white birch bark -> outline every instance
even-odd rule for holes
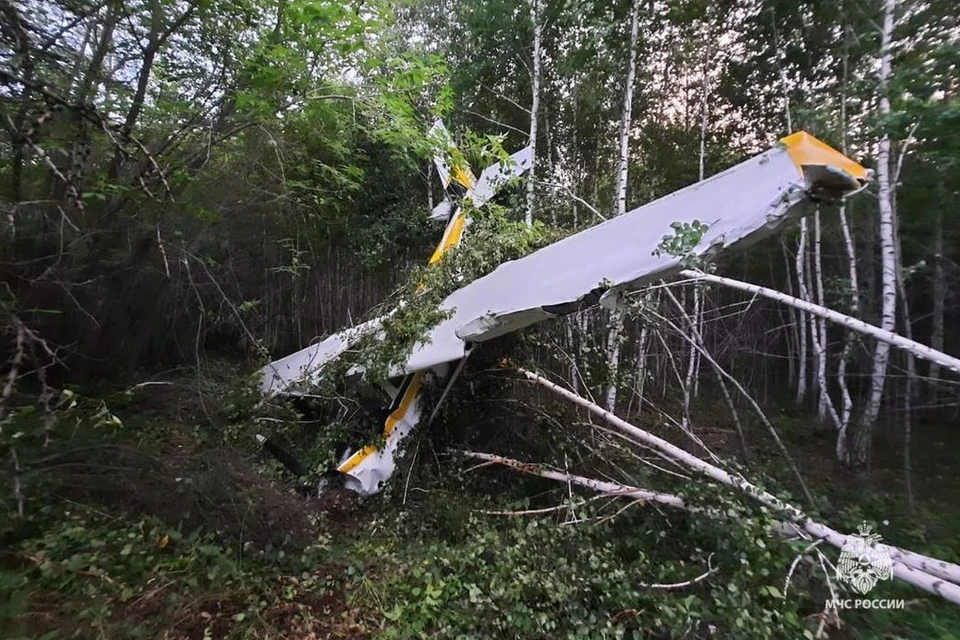
[[[577,229],[579,220],[579,204],[577,199],[580,195],[580,191],[582,176],[582,163],[581,159],[582,155],[579,142],[579,108],[581,84],[579,78],[574,83],[573,102],[572,127],[572,149],[573,159],[572,182],[571,190],[575,197],[572,203],[572,215],[573,229]]]
[[[530,380],[584,408],[617,429],[631,440],[641,445],[652,448],[669,458],[692,469],[717,482],[740,490],[746,495],[775,511],[780,513],[798,533],[803,533],[841,548],[853,539],[813,520],[794,505],[784,502],[772,494],[751,483],[739,474],[731,473],[699,458],[679,447],[661,438],[623,420],[599,406],[530,371],[519,369],[520,373]],[[955,603],[960,604],[960,566],[948,562],[914,553],[894,546],[877,544],[894,562],[894,576]]]
[[[516,460],[482,452],[464,451],[457,452],[464,457],[509,467],[522,472],[564,483],[574,484],[603,494],[646,502],[650,502],[681,509],[686,508],[683,500],[675,495],[660,493],[608,481],[603,481],[563,472],[557,471],[538,465],[520,462]]]
[[[850,422],[853,406],[852,398],[847,384],[846,371],[854,348],[854,335],[849,331],[845,334],[843,347],[838,368],[838,382],[841,392],[841,409],[839,434],[845,438]],[[857,317],[859,313],[859,302],[860,294],[859,290],[855,248],[844,204],[841,204],[838,212],[839,220],[844,240],[845,251],[848,264],[848,272],[850,288],[850,312],[853,317]]]
[[[790,322],[783,322],[789,332],[786,338],[787,350],[787,357],[789,386],[793,387],[798,381],[796,370],[799,358],[795,357],[799,351],[800,341],[800,330],[799,313],[794,307],[789,307],[787,311]],[[780,242],[785,268],[785,289],[790,296],[794,296],[793,283],[789,260],[790,255],[785,242],[781,236]]]
[[[638,24],[640,4],[640,0],[634,0],[631,15],[631,28],[630,49],[625,88],[619,140],[619,151],[616,181],[616,215],[620,215],[626,212],[626,195],[630,152],[629,143],[629,138],[632,116],[632,107],[636,69],[636,57],[638,38]]]
[[[629,141],[632,116],[632,107],[636,69],[636,53],[637,49],[640,0],[634,0],[631,15],[631,28],[630,51],[628,63],[619,141],[619,153],[615,187],[616,216],[626,212],[626,192],[629,170],[629,158],[630,154]],[[616,407],[619,366],[623,317],[619,310],[613,310],[610,316],[610,328],[607,338],[607,359],[610,379],[605,395],[606,405],[610,411]]]
[[[935,363],[960,375],[960,359],[899,335],[891,331],[872,325],[850,316],[797,298],[775,290],[729,278],[714,275],[692,270],[682,270],[679,275],[686,278],[697,279],[726,286],[781,302],[813,315],[824,318],[851,330],[884,342],[889,346],[894,346],[909,352],[920,359]]]
[[[623,314],[618,308],[610,312],[610,326],[607,334],[606,357],[607,355],[609,381],[605,394],[605,406],[611,411],[615,411],[618,394],[618,384],[620,357],[622,342]]]
[[[634,390],[638,400],[638,407],[641,411],[643,408],[644,390],[647,376],[648,376],[647,363],[648,356],[647,349],[649,326],[645,322],[641,329],[638,340],[636,362],[636,376],[637,382]]]
[[[712,49],[709,31],[705,37],[704,55],[702,69],[700,138],[698,180],[703,181],[705,177],[706,136],[708,121],[708,107],[709,81],[708,66]],[[694,398],[698,396],[700,364],[700,350],[694,349],[691,343],[690,358],[690,369],[688,373],[687,386],[684,392]],[[694,315],[694,325],[701,334],[704,320],[703,299],[703,292],[698,285],[694,285],[693,295]],[[685,399],[685,406],[689,406],[689,399]]]
[[[535,195],[534,191],[536,164],[537,135],[538,115],[540,96],[541,64],[541,41],[542,27],[539,15],[539,0],[530,0],[530,17],[532,24],[534,39],[533,44],[532,77],[532,100],[530,113],[529,144],[532,148],[531,163],[526,188],[526,212],[525,221],[528,226],[532,226],[534,217],[535,201]]]
[[[798,373],[796,402],[799,406],[805,401],[807,393],[807,317],[803,314],[797,314],[799,338],[798,353]],[[807,221],[805,217],[801,220],[799,246],[796,257],[795,266],[798,282],[799,293],[801,299],[808,302],[808,294],[806,289],[805,262],[804,258],[808,236]]]
[[[691,425],[689,416],[691,399],[695,396],[694,383],[697,367],[697,360],[699,356],[699,352],[696,341],[689,341],[687,369],[682,390],[683,413],[682,418],[682,425],[684,429],[689,429]],[[693,318],[688,325],[692,336],[697,330],[699,325],[700,311],[700,303],[699,286],[694,283],[693,292]],[[680,307],[681,311],[686,315],[685,306],[686,295],[683,303]]]
[[[847,368],[855,346],[855,334],[849,330],[844,333],[844,342],[838,367],[837,378],[841,396],[840,426],[838,431],[836,452],[839,460],[841,451],[845,451],[848,431],[853,410],[853,402],[847,382]],[[843,238],[848,267],[850,306],[850,314],[854,317],[859,317],[859,304],[860,296],[856,255],[856,249],[846,211],[846,204],[841,202],[838,211],[839,222]],[[840,108],[841,112],[842,152],[847,154],[847,138],[846,133],[847,121],[846,101],[847,97],[848,57],[845,51],[843,62],[843,76]]]
[[[891,154],[891,141],[888,134],[884,134],[879,143],[878,150],[877,174],[879,191],[881,266],[882,281],[881,328],[891,332],[895,328],[897,293],[895,230],[895,220],[890,168]],[[890,344],[881,340],[875,347],[869,394],[856,435],[843,462],[852,466],[864,466],[868,461],[873,430],[880,411],[889,359]],[[891,48],[896,0],[885,0],[881,37],[880,70],[880,113],[882,118],[890,114],[891,106],[888,94],[888,82],[891,72]]]
[[[815,318],[803,315],[803,321],[809,324],[810,342],[810,349],[813,360],[811,364],[812,384],[812,390],[816,395],[818,410],[818,417],[824,418],[823,405],[819,391],[820,387],[820,379],[818,375],[817,366],[819,362],[819,328]],[[813,244],[808,224],[808,233],[807,240],[809,249],[803,253],[804,269],[804,280],[800,288],[801,294],[807,302],[814,302],[813,267],[811,257],[813,250]]]
[[[497,464],[511,468],[519,472],[535,475],[568,485],[577,485],[604,495],[629,499],[642,503],[653,503],[683,510],[692,509],[679,496],[652,491],[627,485],[594,479],[544,468],[538,465],[480,452],[458,451],[463,457],[484,461],[478,467],[490,464]],[[896,547],[880,544],[892,559],[894,576],[927,592],[938,595],[951,602],[960,604],[960,586],[941,575],[959,567]],[[774,529],[775,533],[792,538],[799,534],[808,539],[823,540],[838,550],[849,544],[855,544],[858,539],[847,535],[807,518],[804,522],[779,523]],[[520,512],[501,512],[497,515],[536,515],[547,510]],[[756,491],[756,487],[747,483],[746,492]]]
[[[820,318],[816,320],[817,326],[817,340],[819,403],[821,419],[829,417],[835,429],[840,430],[840,419],[829,393],[827,374],[828,359],[827,346],[827,327],[825,319]],[[818,207],[814,217],[814,269],[817,304],[824,306],[825,298],[822,269],[821,215]]]

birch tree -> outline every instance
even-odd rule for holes
[[[636,61],[640,0],[634,0],[631,13],[631,26],[629,56],[624,94],[624,99],[619,138],[619,152],[615,188],[616,215],[621,215],[626,212],[626,193],[629,171],[630,149],[630,133],[632,117],[632,108],[636,70]],[[611,313],[611,327],[608,333],[607,348],[607,357],[611,379],[605,394],[607,408],[612,411],[616,407],[617,393],[617,378],[620,357],[622,324],[622,313],[616,310]]]
[[[532,149],[531,164],[526,189],[526,212],[525,221],[528,226],[532,226],[534,217],[535,201],[535,181],[537,138],[538,115],[540,98],[541,66],[541,43],[542,27],[539,12],[539,0],[530,0],[529,10],[533,31],[533,46],[531,80],[532,84],[532,98],[530,112],[529,139],[528,143]]]
[[[855,343],[855,335],[849,330],[844,332],[844,341],[837,372],[837,376],[841,397],[841,407],[837,440],[837,455],[840,460],[846,447],[847,436],[853,409],[853,402],[847,382],[847,367],[852,356]],[[849,312],[854,318],[859,317],[859,305],[860,295],[857,265],[856,248],[847,214],[846,202],[842,202],[838,209],[838,219],[842,233],[849,281]],[[847,89],[849,57],[845,49],[842,67],[840,110],[841,150],[845,155],[848,151],[847,138]]]
[[[619,150],[615,189],[616,215],[621,215],[626,212],[626,194],[629,170],[630,150],[629,140],[632,117],[632,108],[636,70],[636,60],[638,37],[638,28],[640,4],[639,0],[634,0],[631,13],[631,27],[629,55],[624,93],[624,98],[619,137]]]
[[[897,296],[896,252],[895,241],[895,218],[891,172],[891,139],[886,131],[878,142],[877,177],[879,190],[881,274],[882,285],[881,328],[890,332],[895,328]],[[849,450],[845,452],[843,462],[852,466],[864,466],[868,461],[873,430],[880,411],[889,360],[890,346],[882,341],[875,346],[869,393],[858,430]],[[889,96],[889,81],[891,73],[892,47],[896,0],[884,0],[881,36],[879,81],[879,111],[882,119],[891,115],[891,104]]]

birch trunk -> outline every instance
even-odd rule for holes
[[[942,367],[960,375],[960,359],[899,335],[891,331],[874,326],[845,314],[808,302],[775,290],[729,278],[714,275],[692,270],[683,270],[678,274],[685,278],[698,279],[726,286],[757,295],[789,305],[807,313],[826,319],[858,333],[872,337],[887,344],[908,351],[916,357],[931,362],[936,362]]]
[[[607,336],[606,352],[608,364],[608,384],[605,394],[605,405],[609,411],[615,411],[618,394],[619,372],[620,357],[622,342],[623,314],[618,308],[610,312],[610,326]]]
[[[837,373],[837,378],[841,396],[841,409],[836,451],[839,459],[841,452],[846,450],[848,431],[853,409],[853,403],[847,382],[847,369],[855,344],[855,335],[847,329],[844,334],[844,341]],[[859,317],[859,304],[860,296],[856,255],[856,249],[847,215],[846,204],[841,202],[838,212],[838,217],[843,237],[845,253],[848,265],[850,314],[854,317]],[[843,70],[841,102],[842,153],[847,154],[847,138],[846,134],[847,122],[846,102],[847,98],[848,56],[845,51],[843,61]]]
[[[795,357],[799,354],[800,340],[800,332],[799,313],[794,307],[789,307],[787,311],[789,315],[789,322],[783,323],[787,333],[786,339],[787,347],[787,357],[789,385],[791,387],[798,383],[797,368],[799,357]],[[780,243],[784,260],[785,286],[786,291],[790,296],[794,295],[789,259],[789,251],[783,238],[781,236]]]
[[[636,378],[637,382],[634,391],[638,401],[638,410],[642,411],[643,406],[645,381],[648,375],[647,362],[648,357],[647,348],[649,327],[645,322],[641,329],[637,342],[636,371]]]
[[[534,373],[523,369],[517,369],[526,378],[582,407],[617,429],[632,441],[655,450],[669,458],[717,482],[739,490],[748,496],[782,515],[798,533],[824,540],[840,549],[853,539],[813,520],[794,505],[787,503],[745,479],[742,475],[729,472],[705,461],[669,442],[621,419],[612,413]],[[944,561],[885,544],[876,545],[893,559],[895,576],[926,591],[937,594],[952,602],[960,604],[960,565]]]
[[[819,361],[819,349],[820,341],[818,325],[814,317],[803,316],[804,324],[809,324],[810,342],[810,350],[813,360],[811,364],[812,388],[817,401],[818,417],[822,420],[824,416],[823,405],[820,391],[820,379],[817,368]],[[804,280],[800,287],[801,293],[806,301],[814,302],[813,266],[811,256],[813,252],[813,244],[808,221],[807,236],[808,250],[803,253],[804,269]]]
[[[798,374],[796,402],[799,406],[805,401],[807,393],[807,317],[800,312],[797,317],[799,337],[798,354]],[[808,301],[805,278],[804,257],[806,249],[808,234],[807,221],[805,217],[801,221],[799,246],[797,252],[795,264],[800,297],[803,301]]]
[[[840,358],[837,376],[841,392],[841,403],[840,425],[838,435],[838,444],[841,438],[845,441],[851,418],[853,406],[852,398],[847,383],[846,370],[852,356],[855,340],[852,331],[845,332],[843,349]],[[844,242],[850,285],[850,312],[853,317],[859,317],[859,291],[855,247],[847,218],[845,205],[841,204],[838,214]]]
[[[534,217],[535,201],[534,185],[535,181],[537,138],[538,115],[540,96],[541,64],[541,36],[542,28],[539,16],[539,0],[530,0],[530,17],[532,24],[534,38],[533,47],[532,82],[532,100],[530,113],[529,144],[532,150],[530,168],[526,188],[526,212],[525,221],[528,226],[532,226]]]
[[[891,157],[891,141],[888,134],[884,134],[879,143],[877,174],[879,190],[881,267],[882,285],[881,328],[890,332],[895,328],[897,288],[895,234],[895,216],[893,206],[890,163]],[[856,467],[865,466],[869,459],[873,430],[880,411],[889,359],[890,344],[882,341],[877,343],[874,353],[870,388],[867,402],[851,447],[842,460],[845,464]],[[892,111],[888,93],[888,82],[891,71],[891,46],[896,0],[885,0],[881,38],[880,83],[880,115],[885,118]]]
[[[708,66],[712,49],[709,45],[712,41],[709,32],[705,38],[704,54],[702,72],[700,139],[698,177],[699,181],[704,181],[705,175],[706,137],[707,133],[709,84]],[[689,386],[692,382],[692,397],[696,398],[698,394],[700,365],[700,352],[691,345],[690,358],[691,364],[687,382],[688,386],[685,393],[691,390]],[[694,324],[698,332],[702,333],[704,317],[704,293],[699,285],[694,285],[693,293],[694,301]]]
[[[573,229],[577,229],[578,225],[578,202],[576,198],[580,196],[580,189],[582,176],[581,159],[582,155],[579,142],[579,116],[580,86],[580,79],[575,81],[573,96],[572,131],[572,150],[573,156],[572,185],[571,190],[575,197],[572,203],[572,215]]]
[[[634,0],[631,15],[631,38],[619,142],[619,153],[615,187],[616,215],[620,215],[626,212],[626,193],[629,170],[629,137],[632,115],[632,107],[636,69],[636,57],[638,37],[638,24],[640,0]],[[610,411],[615,410],[617,398],[617,383],[621,345],[621,335],[623,319],[622,314],[618,309],[610,313],[610,329],[608,333],[606,352],[610,378],[605,395],[606,405]]]
[[[651,502],[681,509],[687,509],[682,499],[671,494],[660,493],[608,481],[603,481],[563,472],[557,471],[538,465],[520,462],[516,460],[488,453],[468,451],[457,451],[464,457],[509,467],[521,472],[530,474],[564,483],[572,484],[605,494],[645,502]]]
[[[629,138],[632,116],[632,107],[636,69],[636,58],[638,38],[638,21],[640,5],[640,0],[634,0],[631,16],[631,31],[630,48],[620,131],[618,165],[616,179],[616,215],[621,215],[626,212],[626,196],[630,150],[629,145]]]
[[[695,386],[694,382],[699,354],[696,341],[689,341],[687,369],[683,383],[682,394],[683,409],[682,424],[684,429],[689,429],[691,425],[690,414],[690,403],[695,394]],[[692,337],[699,328],[700,306],[699,286],[694,283],[693,292],[693,318],[689,323],[689,328]],[[681,307],[682,312],[686,315],[685,306],[686,296],[684,296],[684,303]]]
[[[815,321],[817,325],[817,347],[818,369],[819,403],[821,419],[829,417],[835,429],[840,430],[840,420],[830,395],[827,378],[828,355],[827,348],[827,327],[825,319],[819,318]],[[814,217],[814,266],[817,303],[822,306],[825,304],[825,298],[822,269],[821,215],[818,207]],[[813,317],[810,322],[814,322]]]
[[[604,495],[629,499],[645,504],[652,503],[684,510],[692,509],[680,497],[622,484],[599,480],[552,470],[538,465],[486,453],[467,451],[458,451],[463,457],[483,461],[473,469],[492,464],[497,464],[511,468],[519,472],[538,476],[568,485],[580,486]],[[896,547],[879,545],[891,557],[894,576],[927,592],[938,595],[955,604],[960,604],[960,585],[940,575],[953,573],[958,567]],[[787,537],[793,538],[798,534],[807,539],[823,540],[838,549],[857,542],[859,538],[845,535],[831,528],[807,518],[804,522],[779,523],[773,531]],[[534,515],[548,511],[542,510],[519,512],[495,512],[496,515]],[[747,483],[744,489],[749,493],[757,491],[756,487]],[[557,510],[549,507],[549,511]],[[764,502],[762,497],[757,499]]]

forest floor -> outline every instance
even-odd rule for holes
[[[772,608],[771,601],[749,595],[753,583],[703,585],[664,594],[631,608],[641,581],[630,571],[652,572],[674,565],[689,576],[695,568],[689,557],[679,554],[664,529],[670,522],[686,546],[713,544],[694,526],[635,509],[612,522],[565,526],[556,515],[501,517],[478,514],[484,510],[536,507],[523,494],[548,487],[527,483],[516,491],[479,484],[427,483],[400,479],[388,495],[359,501],[351,494],[331,493],[320,499],[255,449],[251,424],[225,426],[237,412],[231,392],[197,394],[195,380],[175,380],[87,401],[92,407],[107,405],[123,426],[76,432],[38,457],[24,487],[26,519],[5,521],[0,528],[0,638],[355,638],[552,637],[719,638],[777,637],[738,616]],[[910,514],[904,501],[902,459],[894,443],[881,443],[870,474],[853,475],[832,464],[830,434],[810,436],[809,420],[786,411],[775,419],[796,458],[801,460],[813,490],[838,526],[866,520],[881,523],[885,540],[954,561],[960,560],[960,481],[954,459],[960,436],[946,426],[922,425],[914,454],[916,513]],[[854,611],[828,630],[829,638],[960,639],[960,609],[902,586],[881,586],[876,596],[906,598],[905,611]],[[797,573],[789,616],[807,617],[796,624],[817,627],[816,603],[825,589]],[[775,479],[785,475],[774,450],[760,447],[753,462]],[[778,575],[750,579],[782,586],[787,565]]]

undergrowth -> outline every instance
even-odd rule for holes
[[[802,559],[786,586],[788,568],[808,543],[770,536],[772,513],[695,478],[660,487],[680,494],[695,510],[689,514],[591,497],[558,484],[505,471],[473,470],[444,449],[454,443],[492,444],[534,459],[566,459],[574,469],[596,464],[595,458],[578,452],[577,429],[559,430],[533,407],[515,403],[482,426],[475,420],[484,402],[510,392],[507,374],[465,373],[464,393],[452,398],[442,426],[418,432],[393,483],[383,495],[359,503],[318,500],[313,489],[335,446],[353,428],[307,406],[263,406],[247,379],[225,370],[206,375],[204,389],[192,378],[95,398],[78,393],[76,407],[66,408],[51,444],[21,444],[26,517],[17,519],[15,501],[8,502],[0,528],[0,636],[8,638],[532,638],[752,639],[812,637],[829,593],[816,560]],[[877,587],[876,597],[905,598],[907,610],[845,613],[841,628],[828,627],[829,638],[942,639],[960,637],[960,616],[953,606],[891,582]],[[901,517],[884,491],[829,492],[826,478],[815,484],[833,523],[848,529],[861,519],[891,518],[884,537],[952,560],[951,526],[926,509],[910,520]],[[311,477],[296,479],[257,450],[253,435],[262,431],[285,442],[310,466]],[[8,434],[34,430],[37,415],[25,411],[7,420]],[[654,481],[642,467],[630,469],[640,485]],[[490,362],[476,362],[483,371],[501,356],[491,347]],[[778,486],[773,458],[767,486]]]

